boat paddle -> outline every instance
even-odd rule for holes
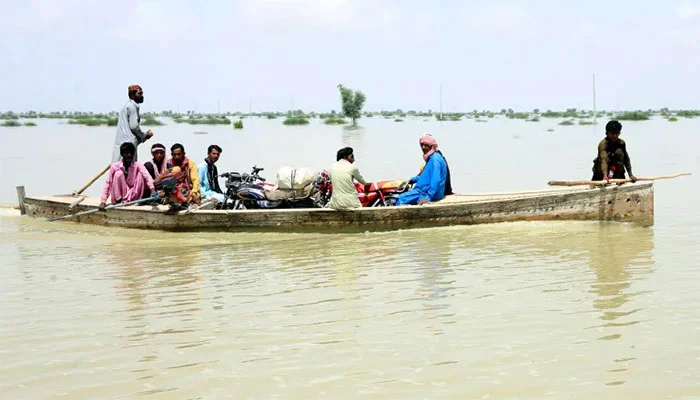
[[[198,205],[191,207],[190,207],[186,210],[180,212],[180,214],[182,214],[186,215],[201,208],[210,204],[214,202],[211,200],[207,200]]]
[[[80,195],[98,179],[105,173],[110,169],[111,165],[112,164],[108,165],[84,185],[79,189],[75,190],[71,195],[76,196]]]
[[[623,183],[632,182],[632,180],[628,178],[629,179],[615,179],[596,181],[587,180],[583,181],[549,181],[547,185],[554,186],[567,186],[590,185],[602,186],[614,183]],[[670,179],[682,176],[691,175],[691,172],[680,173],[671,175],[667,175],[652,177],[638,177],[636,181],[651,181],[663,179]]]
[[[112,164],[110,164],[105,167],[96,175],[79,189],[75,190],[71,195],[66,195],[69,196],[76,196],[80,195],[105,173],[109,170]],[[149,136],[144,139],[142,143],[145,142],[151,138],[153,136]]]
[[[105,210],[107,210],[124,207],[126,206],[135,205],[149,201],[156,200],[158,199],[157,194],[156,196],[137,200],[130,202],[111,205],[106,207]],[[51,218],[47,219],[48,222],[51,222],[59,220],[67,219],[75,217],[95,213],[101,210],[97,208],[64,216]]]

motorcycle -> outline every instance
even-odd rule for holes
[[[357,182],[354,183],[357,194],[362,207],[379,207],[394,206],[400,194],[405,192],[414,186],[407,181],[399,180],[382,180],[370,183],[367,192],[365,192],[365,186]],[[319,195],[318,204],[323,207],[328,204],[332,195],[332,185],[329,172],[323,169],[315,182]]]
[[[175,204],[181,204],[186,202],[189,196],[189,189],[184,182],[186,172],[178,172],[176,173],[170,173],[155,180],[154,181],[154,186],[157,191],[163,191],[165,194],[164,198],[166,203]]]
[[[316,207],[314,200],[310,197],[286,199],[272,199],[268,198],[268,191],[275,190],[275,185],[266,182],[266,179],[258,174],[265,169],[253,166],[251,173],[227,172],[219,175],[219,177],[226,178],[224,200],[217,208],[238,210],[253,209],[290,208],[307,208]]]

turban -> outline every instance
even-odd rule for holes
[[[419,139],[420,146],[421,145],[427,145],[431,148],[428,152],[423,154],[423,159],[427,162],[428,158],[438,149],[438,145],[436,140],[429,134],[428,133],[424,133]]]

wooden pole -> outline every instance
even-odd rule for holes
[[[442,121],[443,117],[442,100],[442,84],[440,84],[439,92],[440,92],[439,96],[440,100],[440,105],[439,103],[440,109],[440,121]]]
[[[82,202],[86,197],[85,195],[79,195],[78,198],[71,203],[68,208],[71,210],[76,206]]]
[[[89,181],[82,187],[80,189],[73,192],[73,195],[79,195],[81,194],[98,179],[106,172],[110,169],[111,165],[112,164],[108,165]]]
[[[599,181],[593,181],[589,180],[581,181],[549,181],[547,185],[554,186],[568,186],[589,185],[602,186],[614,183],[623,183],[632,182],[632,179],[610,179],[609,181],[605,180]],[[641,177],[637,178],[637,181],[651,181],[663,179],[670,179],[682,176],[692,175],[688,172],[670,175],[666,175],[653,177]]]
[[[593,81],[592,79],[593,85],[593,123],[596,124],[597,124],[596,113],[597,115],[596,106],[596,101],[595,82],[595,73],[593,73]]]
[[[25,201],[25,195],[26,195],[24,186],[19,186],[17,187],[16,187],[18,199],[18,202],[21,215],[25,215],[26,214]]]
[[[73,214],[52,218],[47,219],[48,222],[51,222],[70,218],[94,213],[100,211],[98,207],[93,209]],[[108,206],[104,209],[108,210],[134,205],[154,200],[153,198],[144,198],[146,199],[141,199],[130,202],[125,203],[121,203]]]

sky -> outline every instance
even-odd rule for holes
[[[700,109],[700,1],[501,1],[327,0],[145,1],[3,0],[0,27],[0,110],[29,111],[76,110],[100,112],[119,110],[127,100],[127,86],[140,83],[145,93],[144,111],[285,111],[293,108],[308,111],[340,110],[337,84],[362,91],[367,95],[366,110],[439,110],[441,86],[443,111],[560,109],[593,107],[592,76],[595,72],[597,109],[610,110],[660,108]]]

